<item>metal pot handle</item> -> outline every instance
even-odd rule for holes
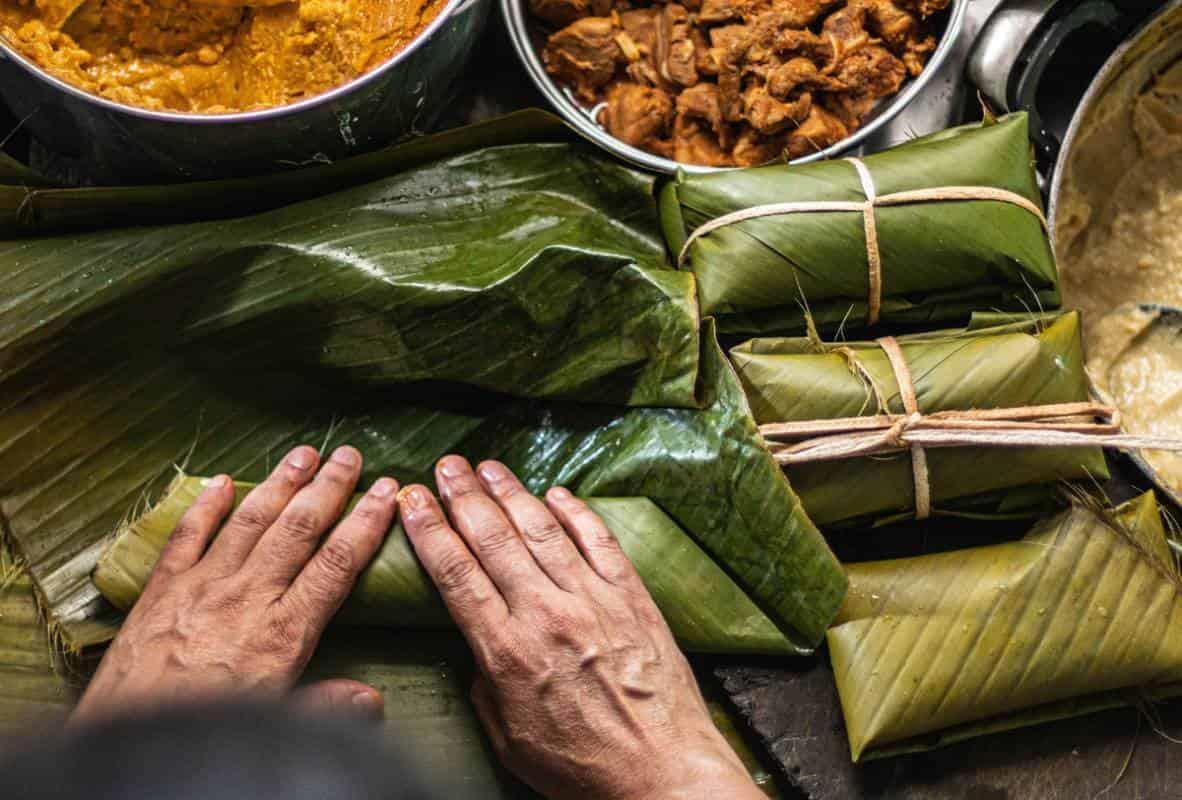
[[[1140,17],[1120,8],[1111,0],[1019,0],[1003,6],[989,19],[974,46],[968,65],[968,76],[994,106],[1006,111],[1025,109],[1031,116],[1031,134],[1042,173],[1048,177],[1057,158],[1067,119],[1049,122],[1038,106],[1039,91],[1048,67],[1060,52],[1068,39],[1083,28],[1099,26],[1111,32],[1111,49],[1115,48]],[[1056,87],[1056,103],[1074,108],[1085,91],[1091,74],[1076,86]],[[1064,97],[1062,89],[1066,89],[1075,96]],[[1106,58],[1109,53],[1095,54]]]

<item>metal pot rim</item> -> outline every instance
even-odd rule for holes
[[[1048,196],[1049,200],[1049,222],[1053,232],[1058,209],[1058,201],[1063,188],[1064,168],[1068,155],[1074,148],[1085,118],[1090,110],[1108,88],[1114,76],[1129,65],[1125,63],[1125,56],[1152,28],[1158,21],[1182,8],[1182,0],[1171,0],[1150,16],[1119,45],[1104,63],[1089,85],[1076,108],[1063,139],[1055,165]]]
[[[531,45],[525,9],[525,0],[500,0],[502,13],[516,52],[534,83],[568,124],[582,136],[631,164],[651,171],[672,174],[680,172],[702,174],[726,171],[733,167],[714,167],[686,164],[652,154],[621,142],[593,122],[587,111],[580,106],[547,75],[538,54]],[[793,160],[791,164],[804,164],[833,157],[858,146],[901,112],[930,81],[950,55],[963,27],[963,21],[969,0],[951,0],[948,20],[937,47],[920,75],[910,80],[882,111],[872,120],[853,134],[821,151]]]
[[[160,122],[210,126],[239,123],[251,123],[293,115],[314,107],[329,103],[375,81],[398,66],[429,39],[464,5],[473,0],[449,0],[431,22],[406,46],[380,65],[348,82],[323,93],[292,103],[270,108],[219,114],[207,114],[151,110],[113,101],[85,91],[49,73],[27,58],[0,36],[0,59],[9,58],[37,80],[56,90],[108,111]]]
[[[1126,56],[1146,36],[1150,35],[1156,24],[1171,14],[1182,13],[1182,0],[1171,0],[1151,15],[1114,50],[1089,85],[1073,115],[1056,161],[1049,193],[1049,217],[1052,233],[1055,229],[1068,156],[1077,148],[1077,141],[1089,112],[1107,92],[1114,77],[1127,67]],[[1126,458],[1152,483],[1154,487],[1178,507],[1182,508],[1182,494],[1165,481],[1154,466],[1146,460],[1141,449],[1125,453]],[[1107,398],[1102,398],[1089,378],[1089,386],[1091,395],[1107,403]],[[1151,303],[1141,303],[1142,308],[1164,310],[1161,306]]]

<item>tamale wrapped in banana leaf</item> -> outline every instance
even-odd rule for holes
[[[1089,391],[1082,350],[1079,314],[1068,312],[1058,315],[1020,316],[976,314],[968,327],[898,337],[897,342],[910,373],[920,413],[1016,408],[1088,401]],[[905,413],[898,378],[884,349],[878,342],[821,343],[817,338],[756,338],[730,351],[756,419],[761,425]],[[1106,478],[1108,474],[1103,452],[1099,448],[997,447],[930,448],[925,453],[932,506],[935,512],[998,515],[1021,513],[1040,506],[1055,493],[1018,488],[1073,479]],[[812,519],[822,525],[893,519],[914,509],[916,489],[911,453],[905,450],[894,454],[789,465],[786,473]]]
[[[8,265],[7,299],[0,302],[0,514],[70,647],[108,640],[120,618],[94,587],[90,576],[109,535],[138,505],[157,500],[180,465],[193,475],[227,472],[244,481],[259,481],[285,449],[301,442],[356,445],[366,458],[365,482],[387,473],[405,482],[429,482],[434,461],[448,452],[503,460],[536,492],[558,483],[585,497],[646,497],[695,541],[803,652],[820,642],[845,593],[845,575],[767,451],[711,325],[696,315],[692,276],[668,268],[656,223],[652,179],[609,161],[577,142],[507,144],[509,122],[406,146],[435,159],[364,185],[251,216],[162,227],[106,228],[68,236],[37,236],[0,242],[0,261]],[[109,213],[126,195],[121,188],[69,195],[67,218],[81,217],[86,203]],[[208,216],[209,186],[199,191],[193,217]],[[126,198],[140,204],[151,190],[130,188]]]
[[[762,654],[794,654],[796,649],[733,581],[671,520],[647,498],[592,498],[588,503],[608,524],[635,565],[683,648],[689,651]],[[449,617],[399,525],[389,534],[381,550],[338,616],[338,622],[411,628],[437,628],[450,626]],[[127,611],[141,592],[165,542],[187,508],[203,490],[204,478],[179,476],[153,508],[124,526],[101,558],[94,573],[95,584],[108,600]],[[236,484],[238,502],[252,488],[251,484]]]
[[[1043,220],[1024,113],[934,134],[868,157],[856,164],[847,159],[796,166],[780,165],[712,174],[682,175],[662,188],[660,210],[667,243],[682,267],[696,275],[702,314],[717,316],[722,332],[742,334],[803,334],[806,312],[825,330],[880,322],[896,324],[962,324],[974,310],[1054,309],[1059,306],[1056,267]],[[870,194],[877,198],[872,211],[865,205]]]
[[[1182,581],[1153,494],[1148,492],[1114,512],[1083,503],[1037,525],[1020,541],[905,559],[848,565],[852,591],[827,638],[854,760],[930,748],[976,736],[1180,693],[1182,677]]]
[[[73,702],[75,693],[67,676],[66,665],[54,648],[50,629],[38,608],[31,578],[12,556],[5,545],[0,541],[0,754],[3,754],[3,737],[34,722],[44,723],[64,716]]]

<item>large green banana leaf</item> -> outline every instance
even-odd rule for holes
[[[1082,350],[1079,314],[1071,312],[1056,316],[1012,318],[989,314],[975,315],[968,328],[904,336],[897,338],[912,376],[921,413],[1088,401],[1089,391]],[[807,338],[754,339],[731,350],[731,356],[759,424],[875,415],[879,410],[879,395],[889,413],[904,413],[897,381],[884,351],[875,342],[823,343]],[[1098,448],[940,448],[927,451],[932,500],[938,510],[980,513],[1011,513],[1037,497],[1024,492],[1012,497],[1003,490],[1035,484],[1109,476],[1103,454]],[[787,473],[811,518],[821,525],[890,517],[914,507],[914,483],[909,452],[896,455],[791,465]]]
[[[316,370],[355,382],[387,383],[429,379],[458,381],[497,391],[529,396],[567,395],[590,401],[665,406],[693,406],[698,346],[692,280],[664,268],[664,249],[653,226],[649,179],[562,144],[498,146],[459,155],[378,182],[251,217],[183,226],[107,230],[68,238],[48,237],[0,243],[9,296],[0,307],[0,363],[10,375],[49,357],[66,333],[75,338],[92,326],[105,326],[104,354],[137,348],[144,337],[168,336],[172,346],[199,342],[216,355],[217,366],[245,372],[260,366]],[[479,331],[496,349],[456,346]],[[283,326],[283,348],[274,347],[266,333]]]
[[[796,649],[733,581],[677,525],[647,498],[594,498],[588,502],[604,518],[639,571],[684,650],[741,654],[793,654]],[[438,628],[450,625],[450,619],[436,591],[418,563],[400,525],[395,527],[337,618],[339,622],[404,628]],[[159,502],[122,529],[97,564],[93,582],[107,599],[122,610],[129,610],[141,592],[164,545],[182,515],[202,491],[205,479],[179,475]],[[237,483],[237,496],[240,501],[253,485]]]
[[[0,242],[8,296],[0,304],[0,510],[53,618],[73,647],[107,640],[118,619],[89,579],[106,539],[139,502],[154,499],[180,464],[196,475],[227,470],[243,481],[258,480],[285,448],[302,441],[357,444],[367,458],[366,481],[386,472],[406,481],[429,480],[433,461],[446,452],[504,459],[535,491],[559,482],[584,496],[647,497],[695,539],[773,619],[800,651],[819,643],[846,590],[844,574],[763,445],[736,378],[706,324],[698,331],[691,276],[669,270],[663,262],[649,180],[570,144],[479,147],[486,130],[447,139],[452,155],[370,184],[251,217],[158,228],[132,228]],[[116,207],[119,190],[85,201]]]
[[[527,109],[468,127],[413,139],[398,145],[330,164],[307,166],[275,174],[239,179],[137,187],[61,187],[8,156],[0,152],[0,237],[6,237],[140,225],[152,225],[239,216],[281,206],[374,181],[468,149],[531,142],[571,141],[570,132],[556,116],[537,109]]]
[[[939,201],[877,208],[876,215],[882,278],[881,320],[886,323],[926,324],[964,322],[975,309],[1058,308],[1057,274],[1050,244],[1038,218],[1015,205],[990,201]],[[697,239],[688,249],[686,267],[696,276],[703,315],[716,315],[724,333],[803,333],[806,309],[823,329],[859,325],[866,316],[870,278],[863,216],[860,212],[843,211],[772,216],[727,225]],[[1016,114],[1000,120],[939,133],[863,159],[880,196],[907,190],[954,186],[983,186],[1009,190],[1037,204],[1041,202],[1029,149],[1026,114]],[[798,166],[781,165],[704,175],[681,175],[663,188],[661,198],[662,223],[672,252],[679,254],[694,229],[714,219],[753,206],[788,202],[865,201],[865,194],[853,165],[837,160]]]
[[[848,565],[852,591],[827,639],[854,760],[942,745],[974,736],[1086,713],[1137,699],[1176,693],[1182,677],[1182,585],[1152,492],[1122,506],[1118,515],[1081,504],[1035,526],[1025,538],[1015,542],[906,559]]]
[[[65,666],[55,651],[48,626],[39,611],[31,578],[16,562],[6,548],[0,544],[0,739],[31,722],[59,718],[64,715],[74,700],[74,691],[66,675]]]

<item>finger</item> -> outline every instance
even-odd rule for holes
[[[231,516],[211,546],[201,564],[217,574],[227,574],[237,571],[245,561],[262,535],[274,522],[295,494],[313,477],[319,458],[317,451],[308,445],[293,449],[264,481],[253,489]]]
[[[508,750],[508,744],[503,722],[492,691],[491,684],[482,676],[478,676],[472,685],[470,695],[475,711],[495,751],[503,759]]]
[[[562,487],[554,487],[546,494],[546,502],[577,546],[592,569],[609,583],[631,589],[647,592],[634,566],[620,547],[618,540],[598,515],[584,502]]]
[[[545,504],[529,493],[519,480],[508,468],[496,461],[486,461],[479,466],[477,472],[482,484],[520,534],[526,546],[541,567],[558,586],[573,591],[583,585],[583,580],[589,573],[588,565],[564,529]]]
[[[488,496],[465,459],[452,455],[442,459],[436,467],[436,476],[442,498],[453,524],[511,608],[515,596],[519,597],[529,588],[532,596],[539,588],[554,587],[553,583],[542,571],[517,531],[494,500]]]
[[[384,697],[377,689],[356,681],[344,679],[331,679],[297,688],[292,693],[291,702],[302,711],[313,714],[376,721],[382,719],[384,714]]]
[[[429,491],[423,486],[412,486],[402,491],[399,501],[399,511],[409,540],[425,570],[438,589],[456,624],[470,641],[503,622],[508,615],[508,608],[503,598],[462,539],[447,523],[441,508]]]
[[[361,573],[375,557],[392,525],[396,514],[398,483],[391,478],[382,478],[375,483],[329,536],[295,579],[281,601],[293,613],[320,634],[351,592]]]
[[[209,480],[202,491],[178,522],[163,549],[151,576],[149,586],[155,581],[182,573],[195,565],[202,557],[210,541],[233,506],[234,492],[231,479],[225,475],[219,475]]]
[[[343,446],[336,449],[311,482],[297,493],[259,540],[243,568],[243,572],[286,591],[317,550],[324,535],[343,513],[360,477],[362,466],[362,455],[353,447]]]

